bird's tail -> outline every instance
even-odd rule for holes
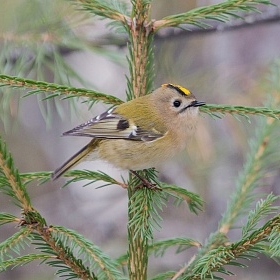
[[[92,141],[75,154],[61,166],[55,170],[52,174],[52,179],[55,180],[65,173],[66,171],[75,166],[79,163],[86,159],[86,158],[90,152],[94,152],[98,145],[100,140],[96,139],[93,139]]]

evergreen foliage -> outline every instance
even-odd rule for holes
[[[11,267],[22,266],[38,259],[44,265],[52,266],[60,277],[67,279],[147,279],[148,264],[149,256],[153,253],[158,257],[163,256],[168,248],[177,248],[177,254],[192,247],[197,249],[196,255],[177,271],[167,271],[156,275],[151,279],[223,279],[221,275],[233,275],[228,266],[245,267],[241,260],[255,258],[261,253],[273,258],[280,258],[280,223],[279,208],[274,204],[279,198],[272,193],[257,199],[254,191],[259,186],[266,170],[279,167],[279,156],[276,151],[278,143],[272,137],[279,127],[280,110],[276,109],[280,102],[280,75],[272,66],[270,96],[274,103],[268,102],[266,107],[251,107],[209,104],[201,108],[201,113],[222,118],[226,113],[247,118],[252,114],[257,115],[261,118],[255,135],[252,139],[246,162],[236,182],[236,188],[229,200],[227,208],[216,231],[212,233],[204,243],[187,237],[176,237],[154,242],[154,229],[160,229],[162,220],[160,213],[169,196],[175,197],[178,202],[186,202],[191,212],[198,214],[204,202],[198,195],[178,186],[165,184],[158,180],[156,169],[142,170],[141,175],[159,187],[153,190],[138,187],[141,181],[130,173],[129,180],[118,181],[104,172],[85,170],[70,171],[65,175],[71,177],[65,185],[87,179],[85,186],[100,180],[105,184],[101,186],[118,185],[128,190],[128,251],[115,260],[106,255],[99,247],[78,233],[62,226],[52,226],[33,205],[26,187],[35,180],[42,184],[50,179],[50,172],[20,173],[14,165],[13,157],[9,151],[4,140],[0,137],[0,192],[12,198],[12,202],[22,210],[16,215],[0,212],[0,226],[7,224],[17,225],[19,230],[0,244],[0,270],[4,271]],[[199,8],[153,21],[149,18],[152,1],[142,0],[131,0],[131,8],[121,1],[81,0],[70,0],[76,8],[112,21],[110,26],[117,29],[121,26],[128,35],[128,61],[129,75],[127,79],[127,100],[147,94],[151,91],[154,77],[153,42],[154,34],[163,27],[184,27],[185,23],[206,29],[210,24],[209,20],[226,22],[232,17],[241,17],[245,13],[256,11],[258,4],[270,5],[270,1],[262,0],[231,0],[210,6]],[[11,96],[10,92],[4,90],[17,88],[17,92],[24,92],[24,96],[43,94],[43,99],[48,101],[53,100],[80,98],[91,106],[97,101],[112,105],[120,105],[123,101],[114,96],[97,91],[63,85],[56,83],[41,82],[42,78],[40,64],[46,60],[47,55],[37,50],[33,65],[24,66],[27,57],[22,57],[15,63],[24,68],[18,73],[7,73],[1,68],[0,83],[3,90],[1,98],[3,108]],[[234,241],[228,240],[228,232],[239,224],[240,218],[247,214],[247,221],[240,231],[239,239]],[[52,69],[55,74],[63,68],[73,77],[78,77],[58,56],[57,48],[53,54],[61,68]],[[37,68],[39,74],[33,79],[18,77],[23,73],[27,75],[30,66]],[[31,246],[37,253],[26,254],[26,246]],[[65,81],[65,76],[59,82]],[[280,67],[279,61],[276,69]]]

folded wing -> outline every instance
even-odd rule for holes
[[[112,109],[111,109],[106,112],[100,115],[99,115],[85,123],[78,126],[73,129],[62,134],[64,135],[69,136],[84,136],[103,139],[124,139],[140,141],[153,141],[165,135],[159,132],[154,129],[150,130],[145,130],[145,129],[135,125],[130,119],[130,121],[118,114],[114,113]]]

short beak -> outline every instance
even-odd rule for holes
[[[197,107],[205,105],[205,102],[200,102],[195,100],[191,102],[187,107],[183,108],[180,112],[182,112],[191,107]]]
[[[190,102],[192,103],[188,106],[193,107],[197,107],[205,105],[205,102],[201,102],[194,100],[196,101]]]
[[[205,105],[205,102],[200,102],[195,100],[191,102],[187,107],[183,108],[183,110],[187,110],[185,109],[192,107],[197,107]]]

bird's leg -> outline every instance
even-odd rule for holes
[[[143,188],[141,187],[143,186],[149,189],[156,190],[163,190],[155,184],[150,182],[145,178],[144,178],[137,173],[136,171],[132,170],[129,171],[139,179],[142,181],[143,185],[141,184],[135,187],[135,189]]]

